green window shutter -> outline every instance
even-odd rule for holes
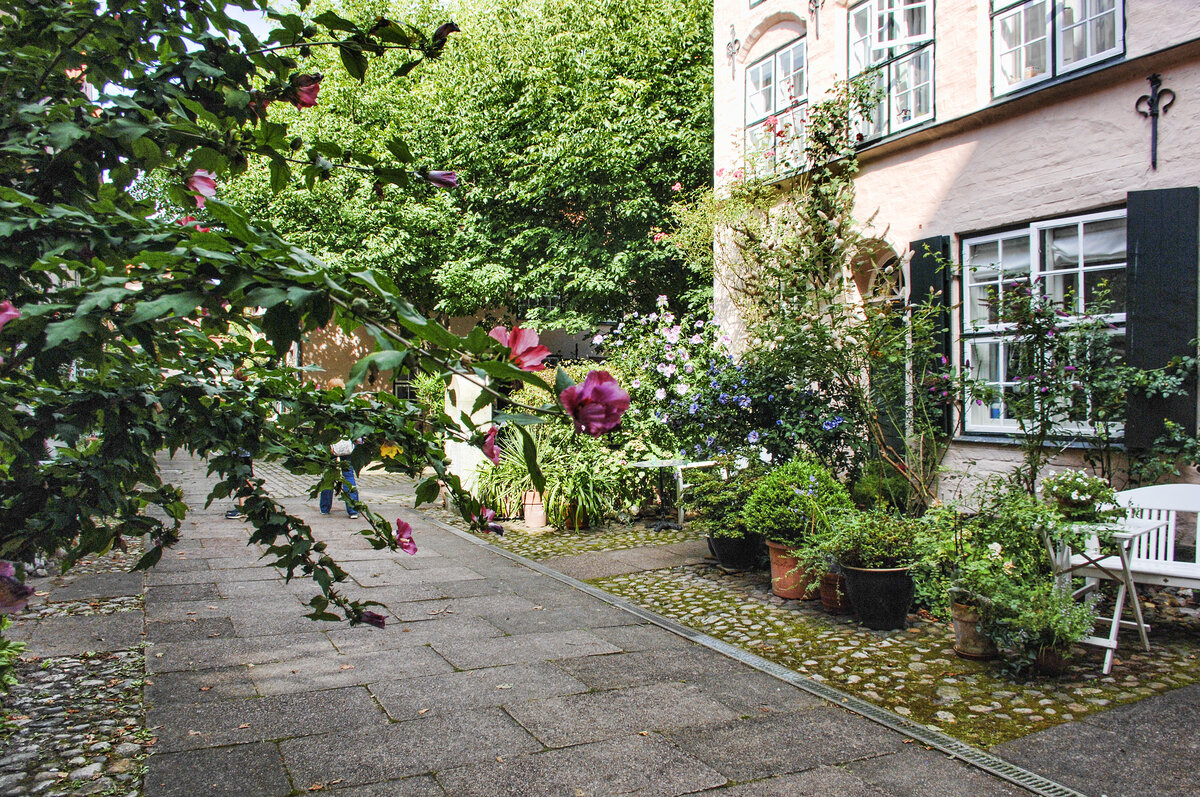
[[[1200,263],[1200,187],[1129,192],[1127,199],[1127,363],[1142,369],[1162,368],[1175,356],[1196,355],[1195,341],[1200,323],[1198,316],[1198,267]],[[1131,450],[1149,450],[1164,430],[1163,419],[1171,419],[1195,435],[1197,428],[1197,394],[1194,376],[1186,385],[1186,395],[1165,399],[1131,395],[1126,409],[1125,444]]]
[[[951,241],[949,236],[936,236],[911,242],[908,247],[913,254],[909,267],[909,305],[921,305],[931,300],[939,310],[942,332],[934,349],[934,354],[949,358],[951,350],[950,309],[950,295],[951,275],[949,271]],[[947,434],[952,433],[952,419],[949,412],[941,411],[935,421],[935,427]],[[915,390],[927,389],[920,385],[914,385]]]

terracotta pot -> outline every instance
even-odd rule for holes
[[[773,593],[781,598],[810,600],[819,597],[814,587],[816,583],[804,571],[800,570],[796,558],[790,554],[785,546],[767,539],[767,544],[770,554],[770,559]]]
[[[541,528],[548,525],[544,506],[542,500],[541,494],[535,491],[527,491],[522,494],[524,523],[529,526],[535,528]]]
[[[977,608],[959,603],[951,603],[951,613],[955,636],[954,651],[961,657],[974,660],[990,660],[997,656],[998,652],[993,642],[979,630],[980,617]]]
[[[829,614],[840,615],[849,614],[852,610],[846,597],[845,578],[840,572],[830,572],[823,574],[820,581],[820,596],[823,607]]]
[[[570,504],[561,528],[573,530],[578,528],[580,529],[589,527],[589,519],[585,511],[574,504]]]
[[[914,592],[914,584],[908,568],[871,569],[850,567],[843,565],[842,569],[846,579],[847,595],[861,623],[874,630],[899,630],[905,627],[909,608]]]

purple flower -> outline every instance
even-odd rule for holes
[[[668,303],[668,297],[665,295],[658,295],[656,299],[656,305],[659,307],[666,307]]]
[[[423,176],[429,183],[437,187],[449,189],[457,188],[458,183],[458,177],[457,173],[453,171],[435,170],[430,170]]]
[[[749,433],[747,437],[748,442],[752,444],[758,442],[760,438],[760,435],[758,431],[754,430]]]
[[[702,335],[696,334],[689,339],[689,343],[693,345],[698,345],[702,343]]]
[[[677,344],[679,340],[681,332],[681,328],[679,325],[675,325],[664,331],[664,338],[671,344]]]
[[[494,533],[499,536],[503,536],[504,530],[502,526],[494,521],[496,515],[495,511],[481,504],[478,515],[472,515],[471,522],[479,525],[482,531]]]
[[[364,611],[361,616],[361,622],[368,624],[377,628],[384,629],[386,620],[384,616],[372,611]]]
[[[296,108],[301,109],[316,106],[320,87],[320,83],[324,76],[319,73],[299,75],[292,80],[293,95],[289,99]]]
[[[560,401],[573,420],[576,431],[598,436],[615,428],[620,425],[622,416],[629,406],[630,400],[628,393],[621,388],[613,376],[606,371],[590,371],[582,384],[573,385],[562,391]]]
[[[655,398],[660,401],[666,399],[666,393],[665,389],[660,387],[655,392]]]
[[[410,555],[415,555],[417,552],[417,547],[412,537],[412,528],[410,524],[398,518],[396,522],[396,536],[395,538],[399,548]]]

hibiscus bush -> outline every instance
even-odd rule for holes
[[[0,208],[0,557],[18,562],[12,577],[19,583],[25,563],[65,548],[66,564],[140,536],[145,552],[137,566],[149,568],[178,537],[186,507],[179,488],[163,480],[155,456],[163,448],[205,456],[217,480],[211,498],[238,495],[251,524],[248,535],[287,576],[310,576],[322,592],[311,600],[312,617],[383,625],[383,617],[339,590],[346,576],[303,520],[286,512],[249,473],[243,457],[273,461],[313,478],[313,495],[339,477],[329,444],[342,437],[363,438],[355,457],[372,458],[388,443],[384,467],[418,477],[417,503],[433,500],[441,482],[455,494],[463,515],[486,528],[482,510],[447,469],[442,444],[448,435],[482,442],[483,432],[438,410],[423,417],[417,404],[386,394],[351,398],[304,383],[287,364],[288,352],[307,332],[330,323],[369,331],[379,348],[353,366],[350,387],[375,374],[460,376],[483,386],[485,403],[498,398],[491,380],[537,382],[528,348],[478,329],[462,338],[420,314],[387,277],[368,268],[335,274],[280,233],[222,200],[222,186],[253,162],[266,163],[273,191],[292,192],[346,169],[369,178],[375,191],[402,190],[413,204],[457,184],[457,175],[421,160],[398,135],[357,147],[293,134],[276,109],[286,103],[301,111],[319,102],[323,75],[304,66],[315,47],[335,50],[346,73],[360,82],[369,68],[389,70],[398,86],[422,61],[440,56],[458,27],[448,21],[430,33],[374,14],[358,22],[326,10],[315,16],[269,10],[266,0],[241,0],[240,6],[265,13],[274,28],[263,40],[227,12],[224,0],[107,0],[0,0],[0,83]],[[522,429],[558,414],[592,435],[619,424],[623,392],[599,376],[577,387],[564,375],[537,404],[511,408],[512,424]],[[412,536],[379,514],[364,510],[365,534],[374,547],[409,548]],[[541,481],[532,447],[527,452],[536,481]]]

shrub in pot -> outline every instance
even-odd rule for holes
[[[805,567],[793,554],[804,546],[806,540],[820,538],[829,529],[829,516],[853,507],[848,491],[821,465],[812,461],[796,460],[774,469],[761,479],[746,506],[744,514],[747,530],[763,534],[771,554],[773,591],[781,597],[793,599],[807,596],[812,586]]]
[[[747,530],[744,514],[744,509],[755,488],[767,471],[760,462],[750,462],[740,469],[731,461],[718,460],[718,467],[701,471],[694,471],[692,491],[688,502],[695,511],[694,527],[707,535],[710,550],[723,567],[740,570],[757,567],[762,555],[762,538],[758,533]]]
[[[826,547],[845,575],[848,597],[862,623],[875,630],[896,630],[904,627],[914,590],[910,567],[919,557],[919,520],[879,510],[862,512],[850,511],[840,513],[831,518],[831,530]]]

